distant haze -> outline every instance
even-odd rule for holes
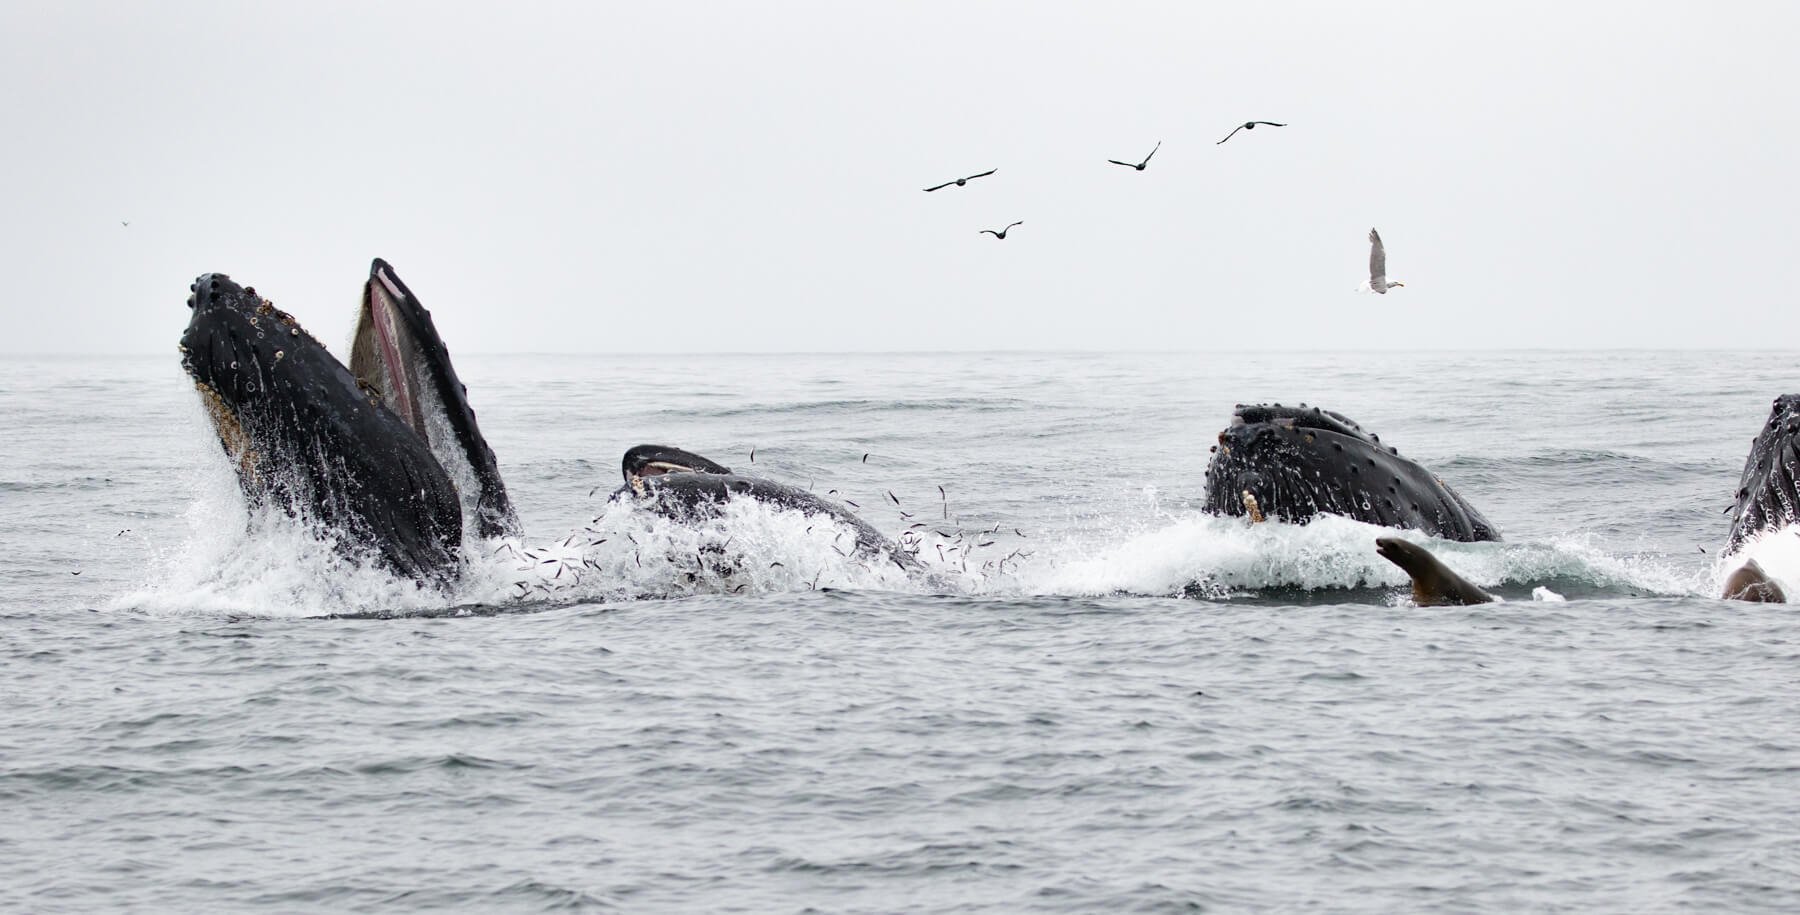
[[[894,3],[596,4],[69,2],[0,6],[0,158],[8,194],[0,215],[0,352],[170,352],[185,322],[187,285],[199,272],[222,271],[258,288],[340,351],[370,257],[386,257],[432,310],[453,352],[555,352],[1593,347],[1793,347],[1800,327],[1795,139],[1800,139],[1800,5],[1771,3],[1237,4]],[[1369,227],[1380,227],[1400,289],[1384,297],[1362,294]],[[921,188],[993,167],[997,175],[927,194]],[[1249,118],[1289,123],[1215,143]],[[1143,173],[1105,163],[1139,158],[1164,145]],[[1021,220],[1005,241],[977,233]]]

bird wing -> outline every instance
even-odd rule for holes
[[[1369,239],[1371,243],[1370,265],[1371,287],[1379,287],[1385,279],[1385,249],[1382,241],[1376,230],[1372,228],[1369,234]]]
[[[924,192],[931,192],[951,185],[955,183],[954,181],[950,181],[931,187],[925,188]]]
[[[1109,159],[1108,162],[1112,164],[1116,164],[1128,167],[1136,167],[1134,163],[1122,162],[1123,161]]]
[[[1238,132],[1243,129],[1243,125],[1238,125],[1224,138],[1219,141],[1218,140],[1216,145],[1224,143]]]
[[[1023,224],[1022,221],[1016,221],[1005,227],[1005,230],[1009,230],[1013,227],[1015,227]]]
[[[971,180],[975,178],[985,177],[994,174],[998,169],[992,169],[988,171],[974,175],[969,176],[965,180]]]
[[[993,230],[983,229],[985,230],[979,230],[978,234],[992,234],[999,238],[999,233]]]
[[[1286,124],[1266,121],[1255,121],[1256,124],[1271,126],[1279,126],[1283,127],[1287,126]]]
[[[1150,154],[1148,154],[1141,164],[1147,165],[1150,160],[1160,148],[1160,140],[1158,142]]]

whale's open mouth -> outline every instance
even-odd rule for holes
[[[379,394],[383,402],[429,443],[432,438],[421,397],[421,366],[425,359],[412,327],[401,312],[411,301],[385,263],[377,261],[364,288],[351,349],[350,370]]]
[[[729,474],[733,472],[730,468],[695,453],[668,446],[652,445],[638,445],[628,450],[622,460],[622,470],[627,480],[635,476],[650,476],[675,472],[720,474]]]
[[[638,495],[645,495],[642,478],[673,473],[685,473],[727,475],[733,473],[730,468],[695,453],[672,447],[646,444],[635,446],[627,451],[622,460],[622,473],[626,484]]]
[[[455,480],[475,523],[475,530],[484,537],[518,534],[519,525],[492,452],[482,435],[445,346],[429,313],[384,260],[375,259],[365,284],[351,346],[350,371],[366,385],[429,446],[433,453]]]

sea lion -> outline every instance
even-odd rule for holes
[[[1422,607],[1468,605],[1494,602],[1494,597],[1449,569],[1428,550],[1417,544],[1397,537],[1381,537],[1376,540],[1376,552],[1405,571],[1412,578],[1412,596],[1415,604]]]

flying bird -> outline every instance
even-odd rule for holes
[[[924,192],[932,192],[952,185],[959,186],[964,186],[969,181],[974,179],[988,176],[995,173],[998,169],[992,169],[985,172],[950,181],[931,187],[925,188]]]
[[[129,221],[123,221],[122,219],[121,223],[122,227],[129,227],[130,223]]]
[[[1389,281],[1386,276],[1385,249],[1382,241],[1375,228],[1370,228],[1369,239],[1371,244],[1370,259],[1370,277],[1369,284],[1370,290],[1378,294],[1385,294],[1390,288],[1403,287],[1405,283]]]
[[[1022,225],[1022,221],[1016,221],[997,231],[990,229],[979,230],[978,234],[991,234],[1000,240],[1006,239],[1008,231],[1012,228],[1016,226]]]
[[[1135,164],[1111,159],[1107,160],[1109,163],[1129,167],[1141,172],[1145,169],[1149,161],[1160,147],[1160,141],[1158,141],[1151,153],[1147,155],[1143,161]]]
[[[1237,127],[1223,139],[1217,142],[1215,146],[1224,143],[1241,130],[1252,130],[1259,125],[1263,125],[1279,127],[1283,127],[1287,126],[1286,124],[1264,121],[1249,121]]]

